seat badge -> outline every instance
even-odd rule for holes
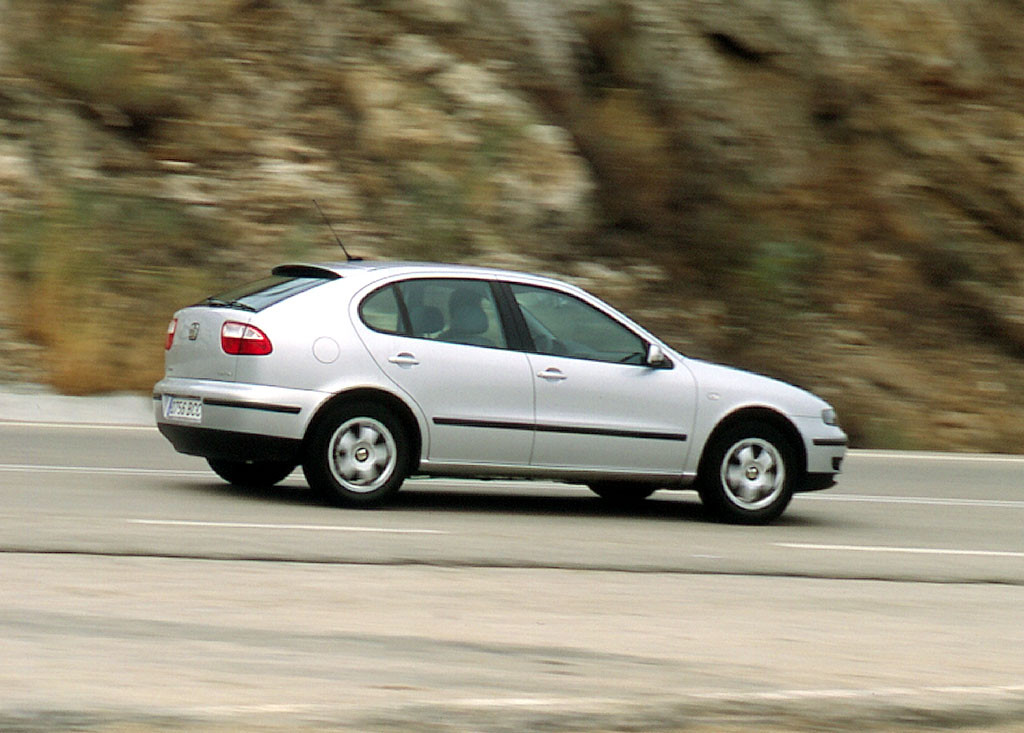
[[[198,322],[194,322],[189,325],[188,334],[188,338],[191,342],[197,340],[199,333],[200,329],[200,325]]]

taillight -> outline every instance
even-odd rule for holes
[[[229,321],[223,324],[221,331],[221,345],[224,352],[233,355],[266,355],[272,352],[272,345],[268,337],[259,328],[239,322]]]
[[[177,325],[177,318],[172,318],[168,326],[166,335],[165,346],[165,350],[170,350],[173,344]]]

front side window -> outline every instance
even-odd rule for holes
[[[518,284],[510,284],[513,296],[522,313],[536,349],[539,353],[608,362],[634,364],[644,364],[646,351],[646,341],[604,313],[575,297],[555,290]]]

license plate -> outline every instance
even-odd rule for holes
[[[170,396],[164,396],[164,414],[165,418],[188,422],[199,423],[202,421],[202,399]]]

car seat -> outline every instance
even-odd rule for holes
[[[449,299],[449,321],[448,328],[437,337],[445,341],[474,345],[493,346],[493,342],[482,334],[486,333],[490,326],[487,315],[482,306],[482,297],[480,293],[474,290],[466,288],[454,290]]]

